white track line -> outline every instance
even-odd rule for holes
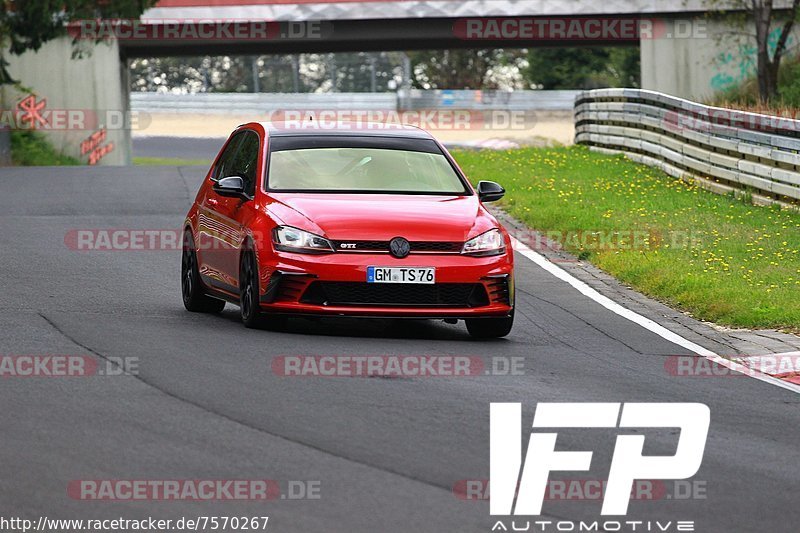
[[[665,339],[713,362],[734,371],[796,393],[800,393],[800,386],[755,371],[741,364],[722,357],[715,353],[673,332],[653,321],[615,302],[597,291],[584,282],[576,278],[523,243],[512,237],[512,243],[515,250],[548,272],[570,285],[582,294],[614,313],[648,330]]]

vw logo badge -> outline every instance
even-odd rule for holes
[[[404,238],[400,237],[396,237],[390,241],[390,249],[391,255],[399,259],[402,259],[408,256],[410,252],[410,243]]]

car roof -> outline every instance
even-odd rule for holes
[[[433,140],[433,136],[426,131],[414,126],[399,124],[393,124],[362,122],[352,122],[340,121],[333,123],[326,122],[325,126],[320,126],[318,122],[310,120],[301,124],[294,122],[261,122],[260,124],[270,137],[281,136],[341,136],[409,138]]]

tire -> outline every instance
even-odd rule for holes
[[[258,267],[255,255],[251,250],[243,252],[240,264],[240,311],[243,324],[248,328],[278,330],[283,328],[287,322],[286,318],[281,316],[271,316],[263,312],[260,308]]]
[[[196,253],[196,249],[191,233],[187,231],[184,235],[182,251],[181,272],[181,279],[182,299],[185,307],[189,312],[206,313],[219,313],[225,308],[225,302],[221,300],[206,295],[200,278]]]
[[[496,318],[470,319],[465,320],[468,332],[474,339],[482,339],[501,338],[507,336],[512,330],[514,318],[512,313],[510,317]]]
[[[259,302],[259,291],[257,267],[254,253],[251,251],[246,251],[241,255],[240,266],[239,288],[240,290],[240,313],[243,324],[248,328],[259,328],[263,323]]]

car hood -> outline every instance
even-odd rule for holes
[[[285,193],[271,195],[274,202],[267,207],[283,223],[323,235],[332,240],[389,240],[399,235],[413,241],[439,241],[462,242],[497,225],[493,218],[482,207],[476,196],[385,195],[381,194],[310,194]]]

